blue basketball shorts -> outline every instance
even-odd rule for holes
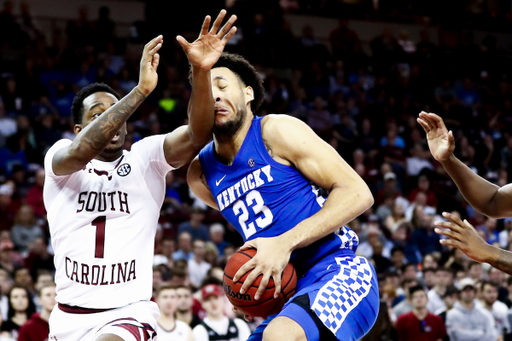
[[[298,323],[304,330],[308,341],[329,341],[333,340],[356,341],[363,337],[373,326],[377,318],[380,304],[377,277],[373,266],[363,257],[356,256],[351,249],[342,249],[335,253],[323,259],[305,273],[305,275],[298,279],[296,294],[286,303],[280,313],[270,316],[253,332],[247,341],[261,341],[265,327],[277,316],[287,317]]]

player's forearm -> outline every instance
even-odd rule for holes
[[[196,67],[192,67],[192,75],[193,79],[192,84],[192,92],[188,107],[189,127],[189,134],[192,141],[192,145],[200,147],[204,146],[211,138],[212,130],[214,122],[214,102],[211,85],[211,76],[209,70],[202,70]]]
[[[458,188],[468,203],[478,211],[488,216],[494,217],[499,215],[500,213],[495,210],[497,206],[493,201],[499,189],[499,187],[489,182],[478,175],[453,155],[449,159],[449,160],[441,162],[444,168],[456,184]]]
[[[113,106],[106,111],[80,132],[71,145],[69,151],[69,156],[86,163],[101,153],[110,142],[123,125],[131,115],[144,100],[147,96],[136,86],[132,91]]]
[[[507,251],[493,246],[489,245],[488,258],[487,262],[494,267],[512,276],[512,252]]]
[[[282,235],[283,241],[293,250],[305,247],[336,231],[341,227],[354,219],[364,212],[373,205],[374,199],[367,185],[361,179],[361,183],[350,188],[347,188],[342,185],[333,189],[326,200],[322,209],[312,216],[306,219],[289,231]]]

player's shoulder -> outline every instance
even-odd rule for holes
[[[162,148],[166,135],[164,134],[159,134],[157,135],[153,135],[146,137],[143,138],[132,144],[131,149],[132,152],[142,150],[148,147],[153,146],[158,146],[162,145]]]
[[[55,153],[58,150],[71,144],[73,141],[69,139],[61,139],[57,141],[47,150],[46,155],[51,155]]]
[[[262,118],[261,127],[262,135],[263,139],[268,140],[277,140],[285,138],[293,134],[299,133],[308,127],[304,122],[292,116],[284,114],[271,114]]]

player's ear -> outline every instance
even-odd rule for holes
[[[82,124],[75,124],[74,127],[74,132],[77,136],[79,134],[82,129],[83,129]]]
[[[245,103],[248,104],[253,100],[254,100],[254,91],[252,87],[248,86],[247,86],[244,91],[245,99]]]

